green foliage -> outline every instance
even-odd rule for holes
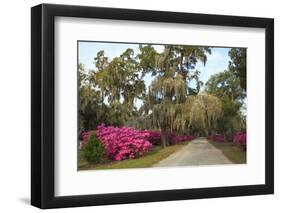
[[[144,122],[145,124],[149,123],[152,124],[152,128],[157,128],[161,129],[162,135],[162,145],[165,146],[167,142],[167,135],[170,130],[183,131],[187,129],[190,116],[190,111],[191,105],[188,105],[188,97],[190,89],[188,86],[189,82],[194,79],[197,83],[197,87],[194,93],[198,93],[202,84],[199,79],[200,72],[198,71],[190,72],[190,69],[193,69],[197,61],[202,61],[205,65],[207,58],[206,53],[211,53],[210,48],[206,48],[187,46],[180,46],[165,45],[163,52],[155,56],[155,63],[154,72],[159,74],[152,83],[149,89],[149,94],[148,103],[145,103],[145,111],[149,113],[146,116],[149,122]],[[151,110],[147,110],[148,107]]]
[[[246,48],[231,48],[230,52],[229,50],[229,55],[231,59],[230,63],[229,64],[229,69],[234,75],[240,79],[240,84],[242,89],[246,90],[246,80],[247,82],[246,67],[247,63],[246,62]]]
[[[207,81],[206,85],[206,89],[205,89],[207,93],[213,94],[220,98],[224,99],[235,100],[239,101],[244,99],[246,95],[245,91],[241,88],[240,83],[240,79],[235,76],[231,71],[227,70],[224,71],[211,76],[209,80]]]
[[[85,130],[94,129],[98,124],[102,123],[116,125],[122,125],[132,116],[137,113],[134,105],[134,101],[143,97],[145,90],[145,85],[143,80],[139,76],[139,65],[132,49],[128,48],[119,57],[115,57],[110,62],[103,51],[99,51],[94,59],[94,63],[97,69],[95,70],[89,70],[87,74],[84,69],[83,65],[79,65],[79,116],[80,130],[84,129]]]
[[[194,92],[191,94],[198,94],[202,83],[199,79],[200,72],[198,70],[190,72],[199,60],[205,64],[207,60],[207,53],[211,54],[211,49],[207,47],[200,47],[176,45],[165,45],[162,53],[157,53],[152,46],[149,45],[140,47],[141,52],[138,56],[140,60],[140,65],[145,67],[144,68],[145,73],[151,72],[152,75],[157,75],[149,88],[148,97],[144,99],[144,103],[140,110],[142,117],[138,119],[138,125],[142,125],[143,128],[157,129],[161,129],[162,135],[162,144],[163,146],[167,145],[167,137],[169,130],[187,132],[189,122],[191,105],[188,101],[189,92]],[[195,80],[197,86],[193,90],[188,85],[191,80]]]
[[[88,142],[83,149],[83,155],[86,160],[91,163],[99,163],[103,161],[105,154],[105,150],[103,145],[97,138],[95,134],[92,134],[90,137]]]
[[[100,92],[92,89],[92,87],[89,81],[90,76],[86,73],[83,65],[79,63],[78,76],[78,86],[79,84],[78,93],[78,101],[79,123],[79,131],[86,130],[90,129],[96,126],[98,121],[102,119],[104,117],[100,117],[105,113],[101,112],[104,110],[100,107],[101,100],[100,96]]]
[[[244,101],[246,96],[246,92],[241,86],[240,78],[236,77],[230,69],[225,71],[211,76],[207,83],[205,89],[208,94],[212,94],[220,98],[222,104],[222,108],[223,116],[218,119],[218,124],[214,130],[218,132],[222,133],[227,137],[228,137],[237,131],[243,130],[246,126],[246,116],[242,114],[241,108],[245,105]]]
[[[163,51],[156,52],[153,45],[139,45],[139,53],[135,55],[134,50],[129,48],[118,56],[108,59],[103,50],[99,51],[93,61],[96,69],[86,71],[81,63],[78,67],[79,103],[79,124],[80,130],[95,129],[98,124],[103,123],[118,126],[125,125],[134,126],[141,129],[149,129],[162,130],[163,146],[168,145],[167,135],[171,131],[183,133],[194,133],[207,134],[211,132],[221,132],[228,134],[246,127],[246,117],[243,112],[244,103],[246,95],[246,49],[240,48],[232,48],[229,52],[230,59],[229,69],[212,76],[206,84],[204,93],[202,90],[203,83],[200,79],[200,71],[195,69],[196,63],[201,62],[205,65],[207,61],[207,57],[211,52],[211,48],[205,47],[174,45],[163,45]],[[144,79],[147,74],[153,76],[153,80],[150,86],[146,89]],[[135,104],[137,100],[142,100],[142,105],[138,110]]]
[[[191,105],[190,116],[190,121],[189,126],[193,126],[194,128],[198,128],[203,130],[206,135],[216,127],[218,119],[222,117],[222,105],[220,99],[215,96],[208,94],[199,94],[201,95],[194,96],[194,98],[190,100]]]
[[[224,134],[226,137],[240,130],[241,130],[241,115],[239,110],[240,108],[240,104],[236,102],[229,100],[226,99],[222,101],[222,105],[223,115],[218,121],[218,124],[216,129],[218,133],[219,132],[224,133]]]
[[[155,75],[157,74],[155,68],[156,61],[155,60],[157,55],[159,55],[155,49],[150,45],[139,45],[140,55],[139,53],[137,57],[140,61],[139,66],[141,67],[143,71],[143,75],[144,75],[149,72],[152,72],[153,75]]]
[[[103,70],[107,65],[108,63],[108,59],[109,58],[105,57],[104,52],[103,50],[98,52],[96,58],[95,56],[94,61],[95,65],[99,71]]]

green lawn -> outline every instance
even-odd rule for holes
[[[145,168],[150,167],[158,162],[163,159],[164,159],[169,156],[169,155],[182,148],[183,146],[188,144],[188,142],[183,142],[183,143],[175,145],[169,146],[164,149],[162,147],[158,146],[153,147],[150,151],[141,157],[140,158],[124,160],[122,161],[108,161],[103,163],[97,164],[91,164],[86,161],[82,156],[82,151],[79,152],[78,166],[78,170],[86,170],[93,169],[97,170],[104,169],[112,169],[133,168]]]
[[[208,142],[209,142],[217,148],[221,150],[226,157],[234,163],[241,164],[246,163],[246,152],[242,150],[242,148],[237,145],[233,143],[226,143],[216,142],[208,140]]]

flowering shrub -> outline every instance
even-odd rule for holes
[[[161,145],[161,132],[152,130],[136,130],[130,127],[116,127],[110,126],[106,126],[102,124],[97,127],[96,131],[83,132],[82,135],[83,140],[81,144],[81,148],[84,148],[87,144],[91,136],[95,133],[98,139],[100,140],[104,147],[106,152],[106,156],[110,159],[118,161],[126,159],[131,159],[136,157],[141,156],[146,152],[154,145]],[[169,133],[168,138],[171,145],[186,141],[190,141],[194,138],[190,135],[177,135],[173,133]]]
[[[141,133],[145,133],[146,136],[145,137],[146,141],[147,140],[154,145],[161,145],[161,133],[160,131],[150,130],[143,130],[139,131]]]
[[[161,145],[162,141],[161,140],[161,131],[144,130],[139,132],[148,133],[148,135],[145,139],[152,143],[154,145]],[[168,135],[168,139],[170,144],[171,145],[186,141],[189,141],[193,139],[193,136],[189,135],[177,135],[174,133],[170,132]]]
[[[246,133],[247,132],[238,132],[233,135],[228,136],[226,141],[224,138],[224,135],[222,134],[215,134],[208,136],[208,139],[219,142],[233,141],[238,144],[242,146],[246,149],[247,138]]]
[[[193,140],[193,136],[189,135],[177,135],[173,133],[169,133],[168,138],[169,138],[169,142],[171,145],[187,141],[189,141]]]
[[[214,135],[209,135],[208,138],[209,139],[213,141],[221,142],[225,142],[225,139],[223,134],[212,134]]]
[[[105,125],[101,125],[97,127],[96,134],[103,144],[105,148],[108,158],[118,161],[130,158],[131,159],[136,157],[141,156],[151,148],[152,144],[148,140],[144,139],[149,136],[148,133],[135,130],[135,129],[127,127],[121,127],[121,128],[110,126],[106,127]]]
[[[244,147],[245,148],[246,148],[247,140],[247,136],[246,132],[237,132],[234,137],[234,142],[235,142],[240,145]]]

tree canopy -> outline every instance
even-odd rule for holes
[[[246,83],[247,79],[246,70],[246,48],[231,48],[230,52],[229,50],[229,55],[231,60],[229,62],[229,69],[235,76],[239,78],[241,87],[242,89],[246,90]]]
[[[168,132],[181,132],[207,135],[212,132],[221,131],[227,131],[245,127],[245,117],[241,111],[245,104],[246,92],[246,49],[240,48],[232,48],[229,52],[230,59],[228,69],[210,77],[205,86],[200,79],[201,71],[197,69],[196,64],[200,62],[205,66],[208,62],[208,56],[212,54],[212,48],[206,47],[175,45],[163,45],[163,51],[157,51],[153,45],[141,44],[138,48],[137,54],[133,49],[128,48],[118,56],[109,59],[105,54],[104,50],[100,50],[93,59],[94,69],[86,71],[82,63],[78,64],[79,120],[80,130],[95,129],[100,123],[111,124],[117,126],[129,125],[142,129],[154,129],[161,130],[163,147],[169,145]],[[150,85],[145,85],[145,76],[151,76],[152,80]],[[141,103],[137,107],[136,102]]]

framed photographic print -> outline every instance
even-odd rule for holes
[[[176,200],[267,194],[273,193],[274,187],[274,19],[171,12],[43,4],[31,8],[31,59],[32,132],[31,147],[31,204],[41,208],[52,208],[97,205]]]

